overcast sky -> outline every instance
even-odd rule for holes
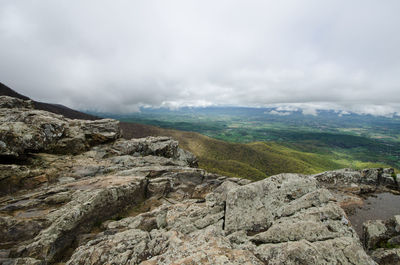
[[[263,106],[283,103],[282,109],[301,108],[312,114],[315,108],[328,108],[384,115],[400,112],[400,0],[394,0],[294,0],[290,1],[220,0],[141,0],[127,1],[44,0],[36,1],[0,0],[0,81],[21,93],[37,100],[64,104],[72,108],[119,112],[135,111],[140,106],[163,106],[176,107],[184,105],[196,106],[217,105]]]

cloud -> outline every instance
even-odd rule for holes
[[[265,112],[265,114],[269,114],[281,116],[287,116],[291,114],[291,112],[282,112],[274,110],[272,110],[268,112]]]
[[[318,108],[332,107],[345,111],[390,116],[400,112],[400,37],[398,33],[400,1],[394,0],[382,2],[370,0],[346,1],[342,0],[262,1],[258,0],[212,1],[177,0],[119,1],[54,1],[48,0],[32,3],[20,0],[0,2],[0,81],[37,100],[61,103],[74,108],[118,112],[136,111],[142,106],[168,107],[221,105],[266,106],[273,104],[281,106],[302,106],[303,113],[315,115]]]

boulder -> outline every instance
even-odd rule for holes
[[[314,175],[314,176],[319,182],[325,186],[332,188],[344,187],[349,188],[353,185],[357,185],[354,187],[363,186],[368,190],[370,185],[375,186],[381,185],[390,187],[391,188],[398,188],[398,184],[394,177],[394,168],[373,168],[360,170],[356,170],[347,168],[343,169],[325,172]]]
[[[24,100],[17,98],[6,96],[0,96],[0,109],[10,108],[8,109],[18,108],[33,109],[34,107],[33,102],[30,100]]]
[[[150,156],[148,155],[163,157],[167,158],[171,158],[175,160],[182,161],[190,166],[197,166],[197,161],[196,157],[192,154],[178,147],[178,142],[169,137],[147,137],[147,138],[124,140],[122,139],[114,143],[108,153],[115,155],[121,156],[125,155],[134,156]]]
[[[369,250],[377,248],[379,245],[385,242],[389,239],[388,230],[386,226],[384,221],[380,220],[369,220],[363,224],[364,244],[365,248]]]
[[[371,256],[378,264],[383,265],[396,265],[400,264],[400,248],[391,249],[387,249],[379,248],[380,249],[373,250],[370,254]]]
[[[15,99],[10,103],[9,97],[0,97],[0,107],[13,107],[11,108],[0,108],[0,156],[8,156],[17,157],[32,152],[68,153],[75,154],[85,151],[92,146],[116,140],[120,137],[119,123],[115,120],[107,119],[93,121],[75,120],[68,119],[56,114],[44,111],[24,108],[30,106],[31,103]]]
[[[314,179],[304,176],[296,174],[280,174],[258,182],[252,183],[230,191],[227,195],[226,206],[226,212],[225,227],[228,232],[232,232],[240,230],[251,230],[255,231],[267,229],[270,227],[274,219],[279,215],[282,208],[292,201],[297,199],[313,191],[317,190],[317,183]]]
[[[400,215],[397,215],[384,221],[382,220],[369,220],[363,224],[363,241],[364,245],[367,250],[374,250],[378,248],[385,248],[400,247]]]

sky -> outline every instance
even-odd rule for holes
[[[303,109],[303,113],[315,115],[317,109],[334,109],[339,111],[391,116],[400,114],[400,0],[377,0],[285,0],[279,1],[259,0],[168,0],[116,0],[112,1],[96,0],[42,0],[38,1],[0,0],[0,82],[36,100],[62,104],[82,110],[128,113],[138,111],[140,107],[167,107],[224,105],[235,106],[277,106],[284,113],[291,109]]]

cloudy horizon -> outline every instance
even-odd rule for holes
[[[364,0],[346,1],[288,0],[284,1],[228,0],[214,1],[172,0],[122,1],[50,1],[30,2],[15,0],[0,2],[0,82],[36,100],[58,103],[82,110],[117,112],[133,112],[144,106],[177,108],[183,106],[278,106],[284,116],[291,108],[303,109],[303,113],[314,115],[317,109],[323,109],[388,116],[400,115],[400,20],[398,13],[400,2],[395,0],[381,1]]]

